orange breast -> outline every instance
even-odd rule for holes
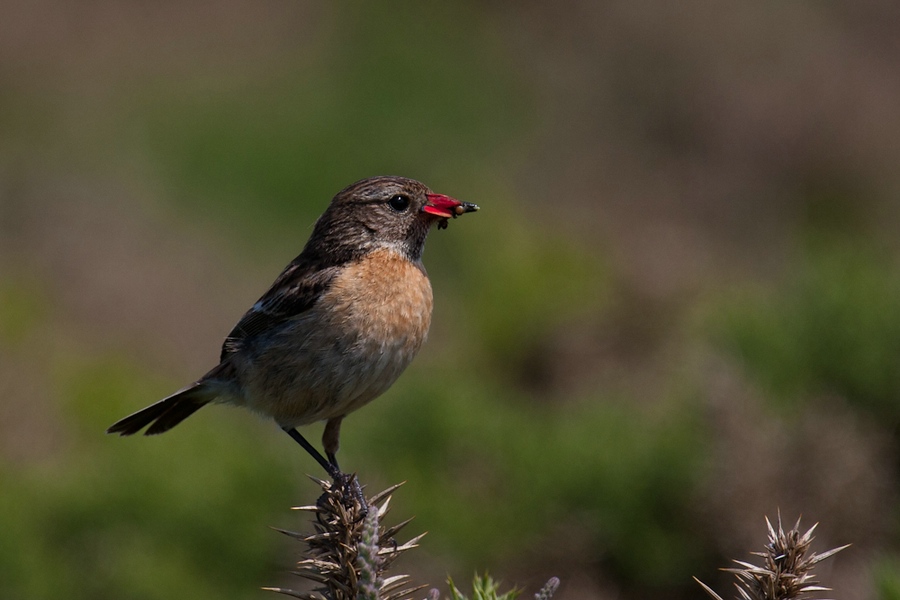
[[[431,285],[423,269],[392,250],[377,250],[352,266],[348,266],[337,278],[321,301],[322,308],[328,307],[327,313],[332,326],[354,341],[345,351],[343,360],[346,368],[340,391],[336,394],[337,406],[333,408],[335,414],[344,414],[360,407],[387,390],[410,363],[426,339],[431,320],[433,300]]]
[[[345,268],[322,299],[322,305],[330,305],[329,315],[341,322],[342,327],[349,327],[375,343],[394,347],[398,351],[405,350],[414,354],[424,341],[430,325],[433,302],[431,285],[423,269],[391,249],[376,250],[357,263]]]
[[[392,250],[384,249],[372,253],[363,259],[344,268],[313,308],[303,313],[284,327],[275,338],[248,361],[239,365],[244,386],[244,395],[235,401],[261,413],[272,416],[283,426],[294,426],[347,414],[374,399],[388,389],[410,363],[424,342],[430,325],[432,308],[432,289],[423,270]]]

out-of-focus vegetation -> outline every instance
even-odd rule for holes
[[[790,257],[788,281],[778,289],[768,289],[746,292],[731,306],[727,306],[721,330],[731,349],[743,359],[748,368],[775,397],[789,403],[824,394],[837,394],[870,413],[875,419],[888,423],[900,423],[900,368],[900,299],[900,267],[895,258],[873,246],[868,240],[815,234],[804,241],[798,257]]]
[[[0,544],[0,598],[257,598],[294,562],[290,546],[266,526],[297,527],[288,505],[310,503],[318,489],[303,476],[316,465],[273,425],[225,408],[207,408],[164,437],[119,439],[101,433],[116,419],[180,387],[214,363],[222,336],[304,244],[315,218],[338,189],[367,175],[401,173],[483,208],[430,237],[425,258],[437,297],[431,340],[391,392],[346,420],[340,461],[375,487],[407,479],[400,505],[428,535],[422,555],[403,567],[421,581],[464,580],[477,568],[534,590],[554,574],[564,581],[555,598],[698,597],[692,574],[723,590],[716,568],[760,543],[759,519],[776,511],[818,522],[821,547],[855,544],[833,560],[827,579],[839,599],[899,597],[898,432],[900,417],[900,283],[897,246],[900,77],[896,8],[886,3],[753,5],[713,9],[697,4],[451,2],[323,5],[189,2],[66,3],[12,1],[0,22]]]

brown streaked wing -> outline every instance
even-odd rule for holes
[[[282,323],[310,309],[328,288],[339,271],[339,267],[329,267],[316,270],[313,265],[295,261],[279,276],[267,292],[245,313],[225,339],[219,361],[223,361],[230,355],[241,350],[246,341],[264,332],[270,331]]]

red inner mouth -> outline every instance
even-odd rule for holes
[[[440,194],[426,194],[428,202],[423,206],[422,211],[442,218],[451,218],[454,213],[454,209],[462,204],[462,203],[448,196]]]

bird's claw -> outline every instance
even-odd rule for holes
[[[363,519],[367,516],[369,507],[358,479],[355,474],[347,474],[339,472],[334,475],[334,485],[340,489],[345,499],[353,499],[359,514],[357,522]]]

